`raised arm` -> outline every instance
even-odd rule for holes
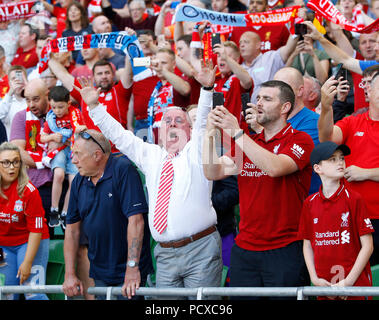
[[[146,166],[150,165],[149,160],[154,161],[159,154],[161,149],[158,145],[146,143],[139,138],[136,137],[130,130],[126,130],[123,126],[110,115],[103,106],[99,104],[98,99],[100,91],[100,87],[96,90],[91,82],[87,79],[81,78],[80,82],[82,89],[75,86],[75,89],[79,91],[84,101],[88,106],[89,110],[89,114],[95,125],[98,126],[105,137],[115,144],[116,148],[126,155],[146,174]]]
[[[284,62],[285,63],[286,63],[290,56],[292,54],[296,47],[298,40],[298,36],[295,36],[289,35],[286,45],[283,46],[278,49],[281,57]]]
[[[50,69],[61,82],[66,89],[71,92],[73,90],[74,82],[75,79],[59,61],[52,56],[49,60],[48,64]]]
[[[344,68],[362,75],[362,71],[359,64],[358,60],[353,58],[346,53],[341,49],[322,36],[322,35],[310,21],[306,21],[302,24],[306,24],[308,28],[308,33],[303,37],[309,37],[316,41],[319,41],[323,47],[325,51],[329,56],[332,59],[337,63],[343,63]]]
[[[333,114],[333,109],[332,105],[334,100],[334,98],[337,93],[337,88],[338,80],[335,80],[333,75],[325,82],[321,89],[321,111],[318,123],[319,137],[320,142],[329,141],[333,141],[339,145],[342,141],[343,137],[341,129],[338,126],[334,125]]]
[[[222,44],[218,44],[216,45],[215,45],[213,50],[216,54],[220,55],[222,59],[224,59],[230,68],[234,75],[236,75],[239,80],[242,87],[247,90],[252,88],[253,82],[253,81],[248,72],[236,61],[231,57],[226,54],[226,52],[225,48]]]

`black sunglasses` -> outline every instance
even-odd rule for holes
[[[88,132],[84,131],[81,131],[79,134],[80,137],[86,140],[90,140],[90,139],[94,141],[101,149],[104,154],[105,154],[105,152],[103,148],[97,140],[91,136]]]

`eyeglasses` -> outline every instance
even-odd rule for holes
[[[92,137],[89,133],[85,131],[81,131],[79,134],[80,137],[86,140],[90,140],[90,139],[94,141],[101,149],[104,154],[105,154],[105,152],[103,148],[97,140]]]
[[[2,163],[3,168],[9,168],[12,164],[14,168],[16,168],[20,167],[21,161],[21,160],[16,159],[18,160],[10,161],[8,160],[0,161],[1,165]]]
[[[186,121],[183,118],[178,116],[174,118],[174,119],[168,116],[163,119],[163,121],[168,125],[170,125],[173,119],[175,123],[175,124],[179,124],[180,125],[184,123]]]

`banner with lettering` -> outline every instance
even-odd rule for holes
[[[0,22],[15,20],[24,19],[29,18],[35,15],[39,12],[40,4],[42,4],[38,1],[22,1],[20,2],[13,2],[2,4],[0,4]]]
[[[198,22],[206,20],[213,24],[233,26],[259,26],[281,24],[285,24],[289,22],[297,16],[297,10],[301,7],[296,6],[279,9],[265,12],[246,14],[222,13],[204,9],[189,4],[185,4],[176,10],[175,21],[187,21]]]
[[[343,15],[333,4],[333,3],[328,0],[310,0],[307,4],[308,7],[313,10],[319,14],[327,20],[333,23],[337,24],[341,26],[346,30],[354,32],[363,33],[371,33],[375,32],[379,30],[379,18],[369,25],[364,27],[358,26],[348,21]]]
[[[129,36],[124,30],[119,32],[115,32],[96,34],[90,34],[58,38],[49,41],[46,46],[42,49],[41,56],[39,63],[39,73],[40,73],[47,69],[50,53],[57,52],[65,52],[93,48],[112,48],[122,50],[131,61],[134,81],[138,81],[152,75],[151,70],[143,66],[135,67],[132,59],[144,57],[142,50],[136,35]]]

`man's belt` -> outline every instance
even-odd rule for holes
[[[159,242],[160,246],[164,248],[177,248],[182,247],[190,243],[200,239],[216,231],[217,230],[216,226],[212,226],[200,232],[195,234],[190,237],[184,238],[180,240],[175,241],[163,242]]]

